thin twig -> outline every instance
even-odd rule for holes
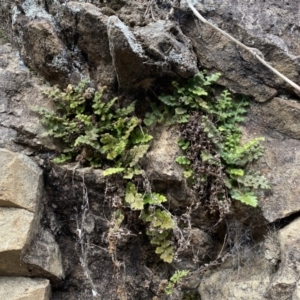
[[[242,48],[249,52],[258,60],[265,66],[275,74],[285,81],[287,83],[294,88],[297,95],[300,95],[300,86],[298,85],[294,82],[289,79],[284,75],[280,72],[274,68],[259,55],[253,48],[248,47],[233,37],[229,34],[213,24],[207,21],[196,9],[193,5],[190,0],[186,0],[190,8],[194,14],[199,20],[213,28],[223,35],[225,36],[232,41],[237,44]]]

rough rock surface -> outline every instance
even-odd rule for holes
[[[268,292],[277,270],[280,259],[279,255],[281,248],[278,241],[277,233],[272,231],[266,233],[264,242],[256,243],[252,243],[249,237],[249,231],[245,230],[238,233],[244,226],[228,226],[228,231],[231,247],[230,251],[231,255],[216,271],[212,270],[207,272],[203,277],[200,283],[199,292],[201,299],[209,300],[228,299],[282,299],[280,298],[270,298]],[[231,233],[234,237],[234,240],[231,240]]]
[[[137,41],[130,29],[116,16],[111,16],[108,20],[108,26],[107,31],[108,31],[110,51],[113,61],[114,67],[116,71],[120,87],[126,88],[135,86],[144,74],[145,72],[145,68],[143,65],[143,60],[144,52],[141,46]]]
[[[179,139],[179,132],[178,128],[174,127],[169,128],[164,128],[156,129],[156,136],[150,150],[146,155],[146,171],[149,175],[152,180],[159,180],[174,181],[181,182],[183,179],[182,170],[180,166],[175,164],[174,162],[177,156],[181,153],[176,141]]]
[[[215,273],[207,279],[203,280],[200,285],[199,292],[201,296],[201,299],[210,300],[232,299],[233,300],[248,299],[259,300],[264,299],[264,295],[270,281],[270,275],[262,271],[257,274],[250,274],[246,272],[242,276],[237,272],[232,272],[232,270],[221,270]],[[275,299],[281,299],[280,297]]]
[[[117,23],[123,28],[110,42],[112,50],[116,45],[119,53],[114,53],[115,71],[121,86],[128,87],[136,87],[138,76],[142,76],[140,84],[147,88],[157,75],[157,68],[162,69],[162,73],[177,74],[184,77],[192,75],[197,69],[195,62],[196,56],[202,66],[213,71],[220,71],[223,75],[220,82],[234,91],[253,96],[259,101],[266,101],[278,93],[276,89],[284,87],[292,92],[290,88],[247,53],[206,25],[196,21],[184,0],[171,19],[173,23],[166,21],[170,7],[169,1],[158,1],[150,4],[145,2],[138,3],[129,1],[116,6],[110,1],[106,5],[100,1],[95,1],[91,4],[80,1],[64,2],[60,5],[56,0],[49,3],[25,0],[21,5],[16,5],[11,1],[5,4],[4,9],[13,22],[23,58],[50,81],[62,84],[69,80],[79,81],[79,74],[90,75],[92,80],[113,78],[112,71],[109,65],[110,58],[107,54],[108,45],[105,27],[105,15],[113,15],[110,20],[121,18]],[[271,0],[255,5],[251,2],[237,1],[233,4],[222,0],[215,1],[207,0],[202,2],[194,1],[197,8],[206,18],[250,47],[259,49],[268,61],[292,80],[296,80],[299,69],[299,47],[297,43],[299,36],[296,23],[299,10],[298,3],[279,3],[275,0]],[[128,72],[134,76],[127,81],[122,80],[129,66]],[[144,42],[140,44],[135,41],[141,34]],[[117,43],[116,39],[123,35],[122,40],[127,43]],[[120,68],[119,62],[123,62],[126,67]],[[136,70],[132,67],[132,63],[136,64]],[[192,41],[194,54],[190,46]],[[128,62],[123,56],[128,56]],[[117,12],[111,7],[118,8]],[[162,20],[155,20],[158,16]],[[108,27],[113,26],[110,21]],[[90,27],[92,23],[98,25]],[[138,52],[132,51],[139,48]],[[156,35],[161,37],[156,39]],[[29,38],[29,43],[25,37]],[[32,34],[28,35],[29,30]]]
[[[0,149],[1,176],[0,185],[0,221],[1,225],[0,242],[0,275],[18,275],[25,276],[41,274],[56,281],[60,280],[64,277],[61,260],[60,251],[52,235],[46,231],[42,231],[40,222],[42,215],[42,197],[44,196],[42,172],[33,160],[22,154],[18,154],[4,149]],[[36,237],[39,232],[39,239]]]
[[[0,277],[0,299],[3,300],[50,300],[51,292],[50,282],[46,279],[37,279],[39,278],[34,279],[22,277]]]
[[[206,0],[202,2],[194,1],[197,8],[208,20],[232,35],[247,46],[261,51],[266,60],[274,67],[296,83],[300,69],[299,54],[299,31],[296,19],[300,9],[298,3],[287,1],[279,2],[275,0],[259,1],[261,2],[239,0],[234,2],[218,0],[214,1]],[[266,101],[276,95],[276,89],[283,86],[291,91],[290,87],[285,86],[280,78],[273,74],[247,53],[218,33],[212,30],[209,26],[190,18],[184,26],[184,32],[192,40],[201,64],[206,68],[220,71],[223,75],[220,82],[234,91],[253,96],[259,101]],[[187,6],[183,3],[184,13],[189,13]]]
[[[31,18],[21,15],[16,18],[17,25],[22,29],[22,39],[26,40],[26,42],[21,49],[20,53],[25,63],[32,68],[41,74],[48,80],[57,83],[64,82],[68,76],[70,71],[66,48],[58,37],[50,21],[45,19],[37,20],[31,20]]]
[[[116,83],[116,78],[109,49],[109,43],[107,29],[107,23],[108,17],[98,8],[93,5],[88,3],[68,2],[66,6],[63,9],[60,20],[63,34],[69,49],[72,49],[78,56],[81,51],[82,59],[74,66],[80,71],[84,71],[84,61],[85,59],[90,73],[90,77],[103,86],[113,87]]]
[[[280,244],[281,256],[281,261],[279,269],[272,279],[269,287],[268,292],[269,299],[280,299],[284,300],[293,299],[299,299],[299,282],[300,278],[299,267],[299,261],[300,255],[299,246],[300,238],[299,233],[300,219],[298,218],[278,232],[278,239]]]
[[[6,208],[0,208],[1,232],[0,237],[1,242],[1,246],[0,250],[1,252],[0,265],[0,274],[4,275],[14,275],[18,274],[20,268],[21,275],[25,275],[29,273],[27,269],[19,267],[21,263],[20,259],[21,255],[21,251],[26,249],[31,243],[34,238],[34,230],[33,230],[36,225],[33,220],[34,218],[34,214],[23,209],[10,208],[4,207]]]
[[[18,182],[15,189],[6,188],[12,177],[6,176],[5,165],[0,166],[0,198],[2,205],[13,205],[13,208],[0,207],[0,217],[3,230],[0,234],[3,251],[0,256],[0,269],[15,270],[2,266],[5,260],[19,262],[21,253],[23,261],[14,274],[47,277],[55,284],[52,300],[92,299],[94,293],[103,299],[152,299],[159,294],[159,288],[175,271],[160,262],[143,230],[144,225],[133,212],[126,214],[126,225],[121,233],[122,241],[117,250],[117,259],[121,264],[114,264],[107,250],[109,244],[107,234],[112,206],[104,198],[110,187],[122,190],[122,186],[110,186],[99,171],[78,168],[74,165],[55,167],[50,161],[57,146],[52,141],[41,136],[44,130],[37,115],[31,111],[31,106],[50,107],[42,94],[46,86],[44,80],[35,76],[41,74],[47,81],[65,86],[69,83],[78,83],[82,77],[89,77],[94,87],[107,85],[111,94],[119,96],[120,101],[136,100],[142,113],[147,109],[148,98],[154,99],[164,88],[169,89],[169,81],[190,77],[203,67],[210,72],[218,71],[222,73],[219,83],[232,90],[255,98],[244,125],[245,139],[260,136],[265,137],[266,153],[254,167],[269,179],[272,189],[260,194],[259,208],[254,209],[235,203],[226,221],[220,224],[200,206],[191,213],[191,247],[182,251],[184,258],[176,267],[194,270],[212,262],[215,268],[208,272],[189,276],[181,291],[175,290],[172,296],[161,299],[186,299],[188,292],[195,292],[195,297],[203,299],[300,299],[299,268],[299,239],[297,234],[299,206],[299,100],[290,88],[247,53],[208,26],[196,20],[183,0],[180,8],[174,7],[174,14],[169,14],[172,6],[168,0],[147,1],[99,1],[0,0],[0,147],[30,155],[44,168],[46,194],[43,200],[44,210],[39,232],[35,239],[30,233],[30,226],[34,221],[33,213],[36,208],[29,205],[26,192],[22,191],[21,177],[30,177],[23,167],[13,174]],[[268,62],[294,81],[299,81],[300,63],[299,30],[298,17],[300,8],[297,1],[252,1],[204,0],[193,2],[203,16],[247,45],[260,50]],[[195,199],[186,186],[181,169],[174,161],[180,152],[177,143],[178,134],[177,129],[164,128],[157,131],[152,146],[143,163],[154,189],[165,194],[170,201],[170,210],[178,217]],[[271,228],[280,228],[278,242],[275,232],[268,236],[267,223],[272,223]],[[218,253],[227,253],[230,257],[222,264]],[[65,273],[66,277],[63,288],[57,286]],[[38,73],[29,70],[23,62]],[[39,186],[36,180],[31,187]],[[4,40],[2,33],[9,35]],[[7,228],[12,223],[14,230]]]
[[[14,153],[4,149],[0,149],[0,206],[16,207],[25,209],[31,212],[35,212],[36,205],[38,205],[41,201],[43,190],[43,185],[42,170],[29,158],[23,155]]]
[[[33,112],[33,107],[49,107],[48,103],[42,93],[46,87],[43,80],[34,76],[24,64],[19,55],[20,54],[7,43],[0,47],[0,59],[3,63],[0,66],[0,105],[1,109],[0,118],[0,147],[15,151],[23,152],[28,155],[32,155],[36,150],[40,151],[47,150],[54,150],[55,147],[50,139],[41,136],[44,131],[37,114]],[[26,147],[27,144],[30,148]]]
[[[249,120],[245,124],[248,136],[261,136],[265,138],[264,146],[266,150],[264,155],[257,164],[258,169],[269,179],[272,188],[262,196],[259,204],[266,219],[271,222],[287,217],[300,210],[299,201],[299,187],[298,182],[300,174],[299,171],[299,150],[300,142],[296,139],[297,131],[300,129],[299,122],[296,117],[298,110],[296,101],[275,98],[269,102],[260,106],[254,103],[251,106],[248,116]]]
[[[46,277],[51,279],[59,284],[59,281],[64,278],[64,272],[62,264],[61,252],[58,245],[55,240],[54,236],[47,230],[41,230],[35,238],[35,240],[31,243],[30,247],[22,257],[22,261],[33,266],[35,266],[42,270],[46,272]]]

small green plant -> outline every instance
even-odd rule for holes
[[[263,154],[263,148],[260,144],[260,137],[241,145],[242,132],[237,125],[242,121],[248,105],[247,101],[234,101],[227,89],[216,98],[211,85],[220,77],[219,73],[208,76],[202,71],[182,86],[173,81],[174,91],[172,95],[163,95],[159,96],[160,104],[151,104],[152,111],[146,113],[143,121],[134,115],[135,101],[126,107],[120,107],[117,103],[117,97],[107,101],[102,100],[105,89],[99,92],[89,87],[88,81],[84,80],[77,86],[69,85],[64,92],[55,87],[45,95],[56,104],[56,111],[36,109],[43,117],[42,121],[48,129],[45,135],[61,139],[65,145],[63,152],[53,161],[60,163],[75,159],[83,164],[105,168],[103,175],[112,178],[122,178],[123,201],[114,203],[115,210],[112,216],[111,227],[108,233],[109,239],[109,251],[112,255],[114,264],[118,265],[116,253],[117,240],[122,232],[121,225],[124,219],[124,211],[128,208],[133,211],[140,211],[140,218],[147,226],[146,232],[157,253],[163,261],[171,263],[175,255],[174,237],[171,232],[179,227],[176,220],[164,205],[167,201],[165,196],[151,191],[151,186],[135,185],[135,179],[146,181],[145,173],[139,163],[148,150],[152,137],[142,125],[153,126],[158,123],[180,124],[183,137],[177,142],[183,153],[175,159],[184,169],[184,177],[188,179],[199,198],[207,201],[211,212],[219,211],[222,219],[229,210],[231,198],[253,206],[257,205],[255,190],[269,188],[267,180],[258,173],[247,171],[247,165],[258,158]],[[177,271],[171,278],[165,292],[170,293],[181,278],[187,275],[187,271]]]
[[[174,222],[172,216],[169,212],[165,210],[161,204],[167,201],[166,197],[158,193],[147,193],[143,194],[138,192],[135,186],[132,182],[128,182],[126,189],[125,203],[130,206],[131,210],[140,210],[141,214],[140,218],[146,223],[150,225],[147,230],[147,235],[151,238],[150,243],[156,246],[156,253],[159,254],[161,259],[166,262],[171,263],[173,260],[174,255],[174,251],[171,240],[169,239],[171,232],[170,232],[174,227]]]
[[[204,131],[211,140],[215,147],[217,153],[220,157],[221,161],[225,168],[227,176],[225,180],[226,185],[230,192],[231,197],[244,203],[253,206],[257,206],[257,198],[255,194],[255,190],[260,189],[268,189],[269,187],[266,179],[258,173],[251,175],[245,171],[246,166],[263,155],[264,149],[259,142],[265,140],[262,138],[255,138],[241,145],[242,132],[237,125],[243,121],[246,111],[245,107],[249,105],[245,100],[237,102],[233,101],[230,93],[225,89],[219,97],[209,103],[206,112],[207,115],[202,117],[202,124]],[[213,164],[214,160],[208,160]],[[206,154],[201,153],[202,157]]]
[[[125,171],[129,168],[133,169],[147,151],[152,137],[140,125],[142,121],[133,115],[135,104],[134,102],[126,108],[121,108],[116,105],[117,97],[107,102],[102,100],[103,93],[105,89],[99,92],[89,88],[87,80],[83,80],[77,87],[69,85],[64,92],[56,88],[45,94],[56,104],[56,111],[54,112],[43,108],[37,110],[43,117],[42,121],[49,130],[43,135],[59,138],[64,142],[66,146],[61,155],[53,161],[57,163],[62,163],[71,160],[79,160],[88,164],[99,167],[105,165],[113,167],[105,172],[107,176],[116,173]],[[128,170],[132,175],[137,171],[133,170]]]
[[[172,276],[169,281],[165,289],[165,293],[168,295],[171,295],[173,293],[174,289],[181,279],[185,277],[189,274],[189,271],[185,270],[177,270]]]
[[[255,190],[260,189],[267,189],[269,186],[266,179],[258,173],[252,174],[246,171],[248,164],[257,159],[263,154],[264,150],[260,143],[264,138],[255,138],[243,144],[241,143],[242,133],[237,125],[244,120],[246,108],[249,104],[245,99],[241,101],[233,100],[229,91],[225,90],[217,97],[214,96],[211,86],[220,77],[220,73],[207,76],[204,72],[200,72],[199,74],[188,80],[187,84],[181,87],[177,82],[173,82],[174,90],[172,95],[163,95],[159,97],[160,101],[164,103],[169,108],[168,112],[172,111],[172,118],[169,117],[170,123],[177,123],[182,124],[182,138],[178,142],[179,146],[185,154],[176,158],[176,162],[184,167],[184,176],[187,178],[193,178],[193,182],[196,182],[197,189],[201,191],[200,184],[205,180],[211,180],[217,182],[219,192],[213,191],[215,206],[218,201],[220,203],[219,209],[223,209],[225,200],[227,213],[230,200],[227,195],[229,190],[231,198],[252,206],[257,206],[257,198],[255,194]],[[194,117],[193,124],[189,124],[190,118],[196,112],[201,112],[198,122]],[[212,176],[207,176],[203,170],[212,171],[208,166],[213,166],[217,172],[211,172]],[[206,135],[197,140],[201,135],[200,131]],[[185,129],[188,127],[193,127],[194,131]],[[201,147],[195,143],[203,143]],[[201,163],[203,167],[199,167]],[[199,166],[195,169],[195,165]],[[203,198],[203,192],[201,194]]]
[[[156,246],[156,253],[160,255],[161,259],[166,262],[171,263],[174,256],[172,243],[169,238],[174,227],[172,216],[161,204],[168,200],[162,195],[157,193],[140,193],[131,180],[136,176],[142,175],[142,171],[138,165],[140,160],[148,150],[152,136],[147,133],[146,129],[141,126],[142,121],[133,115],[135,106],[134,102],[126,108],[121,108],[116,105],[117,97],[105,103],[102,99],[104,90],[98,92],[88,87],[88,81],[84,80],[77,86],[69,85],[64,92],[56,88],[45,94],[56,104],[56,112],[44,109],[35,109],[42,117],[42,121],[49,130],[43,135],[61,139],[66,146],[62,153],[54,162],[61,163],[71,160],[75,160],[98,167],[104,166],[110,166],[102,172],[104,176],[110,176],[122,173],[124,179],[128,181],[126,187],[124,203],[114,213],[111,222],[112,226],[109,231],[109,251],[112,255],[115,263],[116,238],[120,229],[124,216],[122,212],[123,207],[141,211],[141,219],[150,226],[147,231],[152,244]],[[163,114],[156,111],[153,105],[153,114],[160,118],[159,122],[163,122]],[[145,123],[151,124],[151,115],[148,115],[148,119]]]

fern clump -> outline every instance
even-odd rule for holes
[[[172,242],[170,238],[174,223],[171,214],[163,209],[162,203],[168,201],[163,195],[156,193],[140,193],[132,180],[143,173],[139,165],[140,160],[148,150],[152,136],[148,134],[146,129],[141,126],[142,121],[134,116],[135,102],[126,107],[122,108],[117,105],[117,98],[107,101],[102,100],[104,89],[99,92],[89,87],[86,79],[77,86],[68,85],[65,91],[55,88],[49,91],[46,96],[52,100],[56,107],[56,112],[44,109],[35,109],[42,117],[42,121],[48,129],[44,135],[58,138],[64,142],[65,147],[60,156],[53,160],[57,163],[62,163],[67,161],[76,160],[83,164],[87,164],[97,167],[108,167],[103,172],[103,176],[112,176],[116,174],[122,174],[123,179],[126,183],[125,195],[123,203],[113,204],[116,208],[111,221],[111,227],[108,233],[109,239],[109,252],[115,257],[113,252],[116,251],[117,239],[121,231],[120,227],[124,219],[124,210],[129,207],[133,211],[140,211],[142,220],[148,224],[148,233],[152,244],[156,246],[156,253],[160,255],[161,259],[166,262],[171,263],[174,256]]]
[[[65,91],[55,88],[45,95],[52,100],[56,106],[56,111],[50,111],[42,108],[37,110],[42,116],[42,121],[48,129],[44,135],[61,139],[66,146],[60,156],[54,160],[57,164],[71,160],[75,160],[95,166],[99,167],[105,165],[112,166],[113,170],[108,170],[107,173],[111,174],[124,171],[128,168],[133,168],[147,151],[152,136],[146,133],[140,126],[141,120],[133,115],[135,104],[134,102],[124,108],[116,106],[117,97],[106,102],[102,100],[105,89],[99,92],[89,87],[87,80],[84,80],[77,86],[68,85]]]
[[[157,105],[152,115],[145,116],[151,118],[151,122],[144,121],[146,125],[155,123],[155,116],[159,124],[162,116],[166,116],[168,124],[181,123],[181,139],[177,142],[185,155],[177,157],[176,162],[185,167],[184,176],[190,179],[201,200],[207,202],[211,212],[219,211],[222,217],[228,213],[231,203],[231,198],[252,206],[257,206],[256,190],[269,188],[267,180],[258,173],[250,173],[246,171],[249,164],[263,155],[264,149],[260,142],[264,138],[255,138],[245,143],[241,143],[242,133],[238,125],[243,122],[246,109],[249,104],[245,99],[240,101],[233,99],[229,90],[224,90],[219,96],[215,96],[214,91],[211,86],[220,77],[220,73],[207,76],[203,71],[192,78],[182,87],[177,82],[172,83],[174,89],[172,95],[162,95],[158,98],[167,108],[162,109],[160,114]]]

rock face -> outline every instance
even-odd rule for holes
[[[42,93],[46,89],[41,79],[32,77],[32,74],[24,64],[16,50],[13,50],[10,44],[6,44],[0,48],[0,59],[3,63],[0,66],[0,105],[1,109],[0,120],[0,147],[8,149],[12,151],[22,151],[28,154],[34,153],[35,149],[55,149],[54,143],[47,138],[40,136],[44,131],[37,114],[32,111],[34,107],[49,107]],[[30,148],[25,146],[30,144]]]
[[[91,77],[98,83],[100,82],[103,86],[113,87],[117,81],[112,63],[112,58],[109,51],[109,44],[107,26],[108,17],[98,8],[93,5],[88,3],[68,2],[64,8],[60,19],[60,23],[62,27],[62,32],[66,40],[67,45],[69,45],[69,49],[73,49],[78,55],[81,51],[83,58],[79,61],[86,60]],[[78,62],[75,68],[76,68],[80,71],[82,62]]]
[[[0,299],[50,299],[49,279],[54,288],[51,300],[122,299],[187,299],[192,293],[203,300],[232,299],[300,299],[299,266],[299,203],[300,111],[299,98],[290,87],[247,53],[207,25],[195,19],[184,0],[177,6],[177,1],[101,1],[0,0],[0,276],[34,276],[48,279],[0,277]],[[138,215],[124,209],[126,226],[119,233],[123,241],[117,246],[116,258],[112,256],[108,234],[113,205],[106,199],[108,193],[124,194],[124,183],[115,184],[103,177],[102,171],[81,168],[77,165],[54,166],[51,162],[52,154],[61,146],[43,135],[44,129],[32,107],[52,107],[42,94],[49,84],[58,84],[63,87],[70,83],[77,83],[84,77],[89,78],[93,87],[107,86],[110,94],[119,96],[119,102],[137,100],[140,115],[145,112],[150,101],[155,99],[162,90],[170,91],[170,81],[175,80],[179,82],[196,74],[201,69],[223,73],[218,82],[234,92],[250,96],[252,100],[243,128],[245,139],[261,136],[265,138],[265,155],[253,166],[269,179],[271,190],[259,194],[259,206],[256,210],[234,203],[231,213],[223,224],[205,211],[189,188],[175,159],[181,153],[177,143],[179,132],[177,127],[162,127],[156,130],[151,148],[142,163],[152,187],[168,197],[168,208],[181,222],[190,226],[188,231],[177,228],[176,234],[187,242],[181,250],[182,260],[172,266],[191,271],[185,282],[169,297],[164,295],[164,285],[174,272],[172,268],[162,264],[154,252]],[[248,46],[259,50],[270,64],[292,80],[299,81],[300,67],[300,34],[298,21],[300,10],[298,1],[193,0],[195,6],[204,17]],[[191,209],[190,217],[182,215],[187,207]],[[66,277],[63,289],[58,288]]]
[[[201,299],[211,300],[216,299],[216,300],[227,299],[251,299],[258,300],[265,299],[264,296],[268,285],[270,281],[270,276],[263,272],[256,274],[244,274],[244,276],[239,276],[239,274],[231,271],[232,270],[223,270],[213,274],[209,279],[205,279],[201,284],[199,290],[200,296],[201,294]],[[279,297],[274,299],[280,299]]]

